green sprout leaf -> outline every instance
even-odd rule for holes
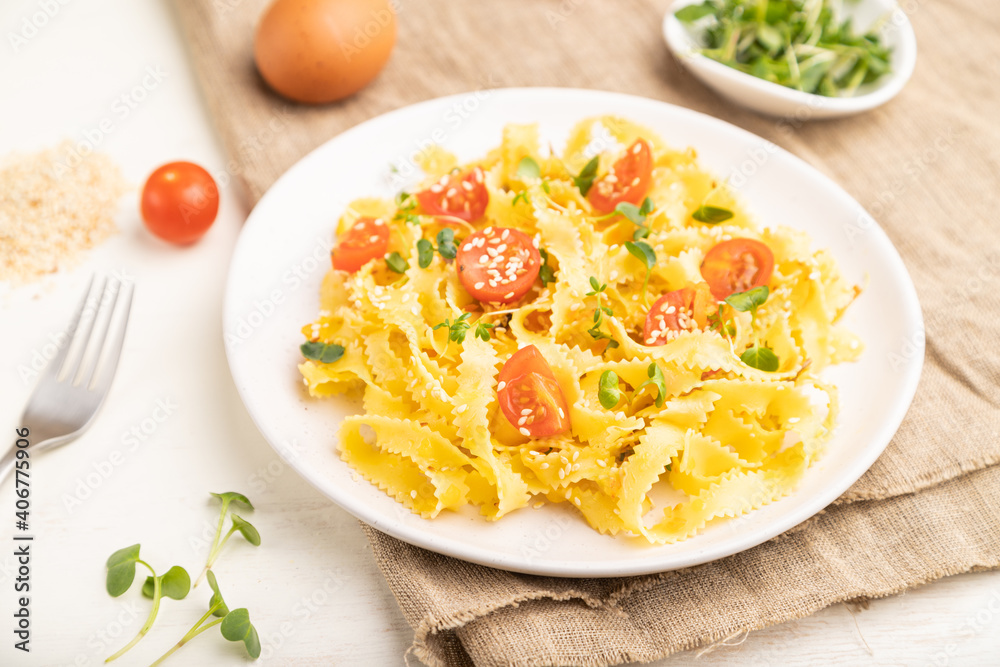
[[[539,271],[539,278],[544,286],[555,281],[555,276],[554,271],[549,264],[549,255],[547,251],[543,249],[539,249],[539,252],[542,259],[542,265]]]
[[[733,212],[728,209],[712,206],[702,205],[692,213],[692,218],[698,221],[709,224],[718,224],[734,217]]]
[[[442,257],[450,260],[456,258],[458,249],[454,241],[454,230],[450,228],[444,228],[437,234],[436,238],[438,245],[438,250]]]
[[[725,302],[731,306],[736,310],[742,312],[756,312],[757,308],[765,303],[769,296],[769,288],[765,285],[742,292],[735,293],[726,298]]]
[[[617,375],[614,371],[608,370],[602,373],[599,382],[599,400],[601,404],[605,409],[610,410],[614,408],[619,402],[621,398],[621,394],[619,388],[619,379]]]
[[[774,372],[778,370],[780,364],[778,356],[769,348],[756,345],[744,351],[740,358],[743,363],[753,368],[767,372]]]
[[[173,566],[164,574],[159,577],[161,586],[161,595],[177,600],[185,599],[191,588],[191,579],[185,569],[179,566]],[[154,595],[154,577],[148,576],[143,584],[142,591],[143,596],[153,599]]]
[[[106,590],[113,597],[118,597],[129,589],[134,580],[136,563],[139,559],[140,543],[115,551],[107,560],[107,567]]]
[[[303,356],[307,359],[324,363],[331,363],[335,362],[341,358],[345,352],[345,348],[338,344],[329,344],[318,341],[310,341],[300,346],[300,350]]]
[[[386,263],[389,268],[395,272],[400,274],[405,273],[405,271],[409,269],[409,264],[399,253],[394,251],[386,259]]]
[[[244,538],[250,543],[255,546],[260,546],[261,542],[259,533],[254,526],[234,513],[230,513],[230,517],[233,523],[234,528],[239,531]]]
[[[464,342],[467,332],[471,326],[467,320],[471,317],[471,314],[466,312],[461,315],[453,322],[449,319],[445,319],[445,321],[434,326],[433,331],[445,327],[448,331],[449,340],[459,343]]]
[[[213,615],[222,618],[230,612],[223,598],[215,576],[210,569],[207,574],[207,578],[210,586],[213,592],[209,602],[209,607],[213,608],[219,605],[213,613]]]
[[[586,197],[595,179],[599,165],[599,156],[595,156],[586,164],[577,176],[572,177],[573,182],[580,192],[582,196]]]
[[[651,246],[641,240],[637,242],[626,242],[625,246],[629,253],[641,261],[648,270],[654,268],[656,261],[656,256]]]
[[[693,22],[712,14],[715,12],[715,8],[710,2],[706,2],[698,5],[689,5],[678,10],[675,15],[679,21],[687,23]]]
[[[512,201],[512,206],[516,206],[520,200],[524,202],[524,203],[529,204],[530,203],[527,190],[523,190],[516,194]]]
[[[230,611],[224,618],[220,626],[221,633],[225,639],[235,642],[239,641],[243,642],[249,655],[255,659],[259,657],[261,650],[258,634],[249,618],[249,612],[245,607]]]
[[[525,156],[518,163],[516,174],[518,179],[524,181],[535,179],[541,178],[541,170],[537,161],[533,158],[529,156]]]
[[[639,226],[645,226],[648,215],[653,211],[654,205],[650,197],[646,197],[640,206],[625,202],[619,203],[615,208],[615,212],[622,215],[635,224]]]
[[[420,268],[425,269],[430,265],[433,260],[434,254],[434,246],[429,240],[421,238],[417,242],[418,264]]]
[[[656,407],[662,407],[666,397],[665,375],[655,362],[650,364],[647,370],[648,379],[641,384],[636,389],[636,393],[640,392],[645,386],[649,385],[653,386],[657,390],[657,394],[655,398],[655,403]]]
[[[652,269],[655,265],[656,261],[656,256],[653,248],[643,241],[638,241],[634,242],[626,242],[625,246],[629,253],[641,261],[642,261],[646,268],[646,273],[643,284],[642,298],[644,303],[648,308],[647,295],[647,289]]]
[[[484,341],[489,341],[491,338],[491,334],[490,330],[494,328],[496,325],[491,323],[479,322],[476,327],[475,332],[475,337],[479,338]]]

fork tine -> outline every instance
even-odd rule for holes
[[[57,354],[48,365],[45,374],[46,379],[57,380],[60,375],[70,349],[73,345],[76,331],[82,315],[86,308],[95,280],[95,276],[91,276],[90,280],[78,307],[69,325],[65,331],[66,338],[59,347]]]
[[[97,312],[94,317],[89,339],[85,342],[77,373],[72,384],[85,387],[89,386],[100,361],[105,342],[121,291],[122,283],[118,280],[109,280],[101,297]]]
[[[131,305],[134,292],[134,284],[120,283],[119,299],[123,305],[118,308],[122,311],[117,320],[116,328],[112,331],[110,328],[114,320],[109,320],[108,338],[95,368],[90,388],[103,394],[107,392],[115,373],[120,356],[129,319]],[[121,293],[127,290],[127,294],[121,298]]]
[[[97,298],[93,308],[93,317],[82,317],[82,322],[78,324],[77,330],[70,343],[73,349],[72,354],[68,356],[65,367],[60,374],[59,378],[73,380],[77,375],[81,364],[85,358],[88,342],[99,311],[107,281],[103,275],[97,279],[97,289],[91,293]],[[85,307],[84,313],[88,312]]]

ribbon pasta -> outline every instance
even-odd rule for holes
[[[417,264],[419,238],[432,239],[447,223],[428,215],[399,215],[392,202],[359,198],[342,217],[338,229],[346,229],[362,213],[390,217],[390,249],[409,262],[403,274],[391,271],[382,260],[373,260],[352,275],[332,270],[323,281],[320,317],[302,329],[309,340],[343,345],[345,354],[331,364],[307,359],[299,368],[310,395],[319,399],[348,391],[363,396],[364,413],[344,419],[339,432],[340,457],[364,478],[425,519],[471,505],[491,521],[533,504],[568,503],[597,531],[656,544],[685,540],[713,523],[750,512],[787,495],[820,454],[836,420],[836,389],[818,380],[824,368],[858,358],[862,343],[837,322],[859,291],[843,277],[829,252],[812,250],[806,233],[781,227],[760,228],[728,190],[699,166],[694,150],[674,151],[647,129],[620,118],[605,117],[583,120],[572,132],[563,155],[543,154],[535,126],[508,126],[499,147],[474,164],[484,171],[489,200],[484,221],[452,227],[459,238],[488,224],[515,227],[532,236],[546,253],[555,278],[503,310],[476,302],[461,286],[452,263],[436,255],[425,269]],[[728,337],[715,330],[686,331],[661,346],[645,346],[641,333],[647,310],[643,293],[646,267],[624,249],[636,226],[621,216],[602,219],[594,214],[572,179],[595,153],[605,171],[621,148],[640,136],[653,147],[654,167],[650,196],[657,205],[646,221],[657,260],[647,280],[651,296],[702,281],[699,268],[707,250],[724,239],[745,237],[766,242],[776,257],[769,299],[753,316],[735,312]],[[507,358],[529,343],[536,346],[549,363],[570,407],[570,432],[531,440],[509,424],[497,404],[497,374]],[[463,342],[450,341],[448,327],[434,327],[466,312],[493,325],[488,341],[469,333]],[[781,360],[776,372],[766,372],[742,363],[739,353],[752,339],[765,341]],[[613,314],[603,317],[604,328],[619,345],[612,347],[589,333],[598,303],[590,291],[590,277],[608,285],[602,296]],[[625,384],[627,398],[609,411],[598,402],[598,379],[610,370]],[[453,155],[436,148],[423,165],[429,184],[459,164]],[[695,221],[691,214],[709,198],[734,212],[722,225]],[[520,180],[517,165],[528,156],[540,166],[541,178]],[[663,371],[665,396],[644,383],[653,363]]]

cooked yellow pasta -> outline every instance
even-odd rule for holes
[[[687,539],[712,522],[744,514],[788,494],[820,454],[837,415],[835,388],[818,378],[825,367],[858,358],[862,343],[837,322],[859,290],[842,276],[829,252],[812,249],[804,231],[758,224],[718,179],[700,167],[694,149],[674,150],[648,129],[619,118],[603,117],[580,122],[560,155],[541,145],[535,125],[508,125],[499,148],[467,166],[440,149],[422,165],[428,176],[419,196],[403,194],[394,201],[358,199],[346,210],[337,229],[342,237],[363,222],[380,255],[358,267],[330,271],[322,284],[320,317],[304,328],[306,360],[299,367],[310,395],[321,398],[348,391],[363,396],[363,413],[345,419],[339,430],[339,456],[364,478],[425,519],[472,504],[489,520],[543,502],[571,504],[595,530],[661,544]],[[561,418],[501,407],[505,363],[526,346],[534,346],[549,367],[561,399],[549,405]],[[511,238],[506,230],[522,231],[540,254],[527,250],[512,264],[499,261]],[[489,276],[470,287],[460,253],[480,250]],[[627,151],[649,151],[652,169],[623,184]],[[538,256],[527,292],[485,297],[479,292],[501,295]],[[602,213],[631,184],[644,198]],[[712,270],[726,260],[734,267],[724,291]],[[773,254],[773,268],[747,254],[761,243]],[[489,198],[481,215],[473,194],[482,186]],[[504,229],[504,244],[487,236]],[[719,261],[720,246],[731,251]]]

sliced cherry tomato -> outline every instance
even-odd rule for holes
[[[455,173],[443,177],[436,183],[416,195],[421,208],[428,215],[452,216],[470,222],[480,219],[484,215],[489,199],[488,192],[484,183],[484,175],[481,168],[477,167],[463,174]]]
[[[608,173],[594,183],[588,192],[587,199],[597,212],[606,214],[614,211],[618,204],[625,202],[639,206],[649,191],[652,179],[653,158],[649,145],[644,139],[639,139],[631,145],[623,156],[616,161]]]
[[[702,329],[707,323],[707,317],[711,313],[714,301],[706,284],[700,284],[665,293],[653,304],[646,318],[643,334],[643,342],[648,346],[656,346],[665,344],[674,337],[674,332]]]
[[[199,165],[189,162],[175,162],[161,166],[150,175],[143,188],[141,199],[141,214],[148,229],[157,236],[169,242],[180,244],[190,244],[201,238],[213,223],[217,215],[219,204],[219,194],[217,186],[211,175]]]
[[[720,301],[732,294],[749,290],[767,284],[773,272],[774,260],[773,254],[769,247],[760,241],[746,238],[736,238],[718,243],[707,252],[700,268],[701,273],[711,288],[713,296]]]
[[[333,268],[353,273],[372,260],[384,257],[388,247],[389,237],[389,228],[383,219],[369,217],[362,217],[356,221],[350,229],[339,237],[336,245],[331,252]]]
[[[541,265],[541,256],[531,237],[517,229],[498,227],[488,227],[470,235],[461,243],[456,259],[458,276],[463,286],[472,296],[480,301],[494,303],[510,303],[518,300],[526,294],[537,278]]]
[[[499,373],[498,397],[501,410],[507,419],[522,435],[530,437],[544,437],[563,433],[570,428],[569,412],[565,397],[550,367],[536,346],[529,344],[510,357]]]

